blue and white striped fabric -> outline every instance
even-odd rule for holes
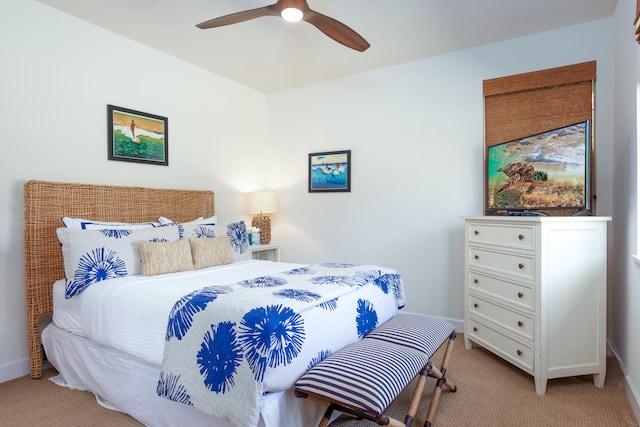
[[[343,349],[314,366],[295,384],[296,390],[356,409],[380,416],[394,399],[426,364],[429,359],[425,353],[379,340],[370,340],[366,338]]]
[[[453,325],[447,321],[416,314],[399,313],[391,319],[378,327],[366,336],[367,339],[374,339],[395,344],[423,352],[430,358],[451,334],[454,330]]]
[[[393,400],[421,370],[435,352],[454,333],[454,327],[449,322],[415,314],[399,314],[376,328],[361,341],[339,351],[316,365],[297,381],[295,390],[307,394],[379,417]]]

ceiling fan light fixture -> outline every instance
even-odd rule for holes
[[[317,12],[309,7],[307,0],[277,0],[274,4],[218,17],[201,23],[196,25],[200,29],[214,28],[234,24],[268,16],[276,16],[280,15],[284,20],[292,22],[301,21],[305,21],[312,25],[327,36],[337,42],[349,48],[362,52],[369,48],[370,44],[360,35],[352,29],[341,22]]]
[[[303,16],[303,12],[296,8],[290,7],[282,10],[281,13],[282,18],[290,22],[297,22],[301,20]]]

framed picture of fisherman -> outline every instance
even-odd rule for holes
[[[309,153],[309,192],[350,192],[351,186],[351,150],[313,153]]]
[[[168,119],[159,115],[151,114],[112,105],[108,105],[108,159],[112,160],[143,163],[168,166]]]

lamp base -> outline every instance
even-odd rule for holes
[[[259,215],[254,216],[251,223],[252,227],[256,227],[260,229],[260,244],[269,244],[271,239],[271,234],[270,219],[267,215],[261,214],[257,214]]]

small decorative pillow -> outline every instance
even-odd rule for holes
[[[152,228],[160,226],[161,222],[152,222],[138,223],[134,224],[121,222],[107,222],[68,217],[63,217],[62,221],[67,228],[84,229],[131,229]]]
[[[137,241],[141,259],[141,274],[144,276],[149,276],[189,270],[193,270],[193,262],[190,244],[188,240],[182,240],[163,242]]]
[[[249,247],[248,236],[246,226],[244,221],[240,221],[231,223],[226,226],[226,233],[229,237],[233,253],[234,260],[240,260],[251,259],[251,254]]]
[[[207,267],[228,264],[234,262],[233,253],[228,235],[214,238],[198,238],[192,235],[188,241],[191,247],[191,253],[193,260],[194,269],[199,269]],[[186,242],[188,240],[182,240]]]
[[[175,241],[179,239],[179,231],[177,225],[167,225],[152,228],[128,230],[121,229],[86,230],[67,228],[57,228],[57,234],[61,244],[66,281],[66,288],[65,297],[69,298],[81,292],[92,284],[101,281],[141,273],[141,265],[138,247],[138,241],[143,240],[155,242]]]

